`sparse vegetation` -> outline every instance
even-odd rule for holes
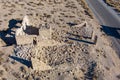
[[[2,70],[0,70],[0,78],[2,76],[4,71]]]
[[[11,73],[14,74],[12,75],[18,79],[20,78],[20,74],[16,72]]]
[[[106,3],[111,6],[117,8],[115,10],[119,12],[120,12],[120,0],[104,0],[105,2]]]
[[[20,69],[21,72],[26,73],[26,68],[23,66],[21,66]]]
[[[6,65],[3,65],[3,66],[5,70],[5,71],[9,71],[10,70],[10,66]]]
[[[93,15],[91,10],[89,8],[85,0],[78,0],[76,1],[80,2],[81,6],[85,9],[85,14],[89,15],[91,19],[92,18],[93,20]]]
[[[24,79],[27,80],[33,80],[32,76],[28,76]]]
[[[8,80],[6,78],[2,78],[2,80]]]
[[[0,64],[5,60],[1,57],[5,54],[1,51],[0,52]]]

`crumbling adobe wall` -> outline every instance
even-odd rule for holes
[[[17,45],[22,45],[29,44],[33,43],[33,39],[37,36],[36,35],[32,35],[26,36],[28,35],[23,35],[21,36],[16,36],[16,41]]]

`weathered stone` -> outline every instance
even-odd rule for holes
[[[91,39],[93,34],[93,30],[92,27],[88,26],[87,26],[85,27],[84,28],[83,33],[83,37],[86,38],[90,38]]]
[[[30,36],[24,35],[26,36],[16,36],[16,41],[17,45],[22,45],[29,44],[33,43],[33,38],[37,36],[35,35],[28,35]]]
[[[22,26],[20,26],[24,29],[22,30],[26,30],[26,26],[30,26],[30,21],[28,16],[26,16],[28,15],[24,16],[22,23]]]
[[[43,71],[52,69],[53,68],[43,62],[39,60],[36,58],[31,58],[32,64],[33,69],[37,71]]]
[[[16,36],[22,35],[26,35],[25,34],[24,30],[26,30],[26,27],[31,25],[30,24],[29,18],[26,14],[26,17],[25,15],[22,22],[22,26],[16,30]]]
[[[22,27],[21,27],[17,29],[16,32],[16,36],[25,35],[25,34]]]

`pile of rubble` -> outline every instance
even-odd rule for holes
[[[21,58],[26,60],[30,60],[31,57],[35,56],[32,52],[32,48],[35,47],[31,44],[32,45],[25,45],[23,46],[19,45],[21,46],[16,46],[14,49],[14,55]]]
[[[89,62],[87,61],[83,61],[88,59],[86,58],[89,53],[87,46],[83,47],[79,42],[73,41],[72,45],[71,42],[69,45],[70,38],[80,39],[84,38],[87,39],[87,38],[92,40],[94,35],[93,36],[93,31],[92,27],[89,27],[86,21],[81,24],[73,26],[68,28],[68,30],[64,30],[60,29],[60,30],[50,28],[52,27],[47,25],[46,24],[37,28],[38,33],[37,34],[35,33],[33,34],[34,31],[31,25],[30,24],[29,17],[27,16],[26,15],[23,19],[22,26],[16,30],[16,34],[15,38],[16,38],[17,47],[15,47],[14,51],[16,56],[22,58],[26,60],[31,60],[33,69],[37,71],[42,71],[52,69],[54,69],[56,66],[64,64],[71,65],[69,64],[75,65],[80,62],[80,57],[78,56],[81,56],[82,61],[86,62]],[[85,53],[83,56],[82,53]]]

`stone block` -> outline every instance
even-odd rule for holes
[[[26,35],[22,36],[16,36],[16,41],[17,45],[22,45],[29,44],[33,43],[33,39],[37,36],[35,35]]]

